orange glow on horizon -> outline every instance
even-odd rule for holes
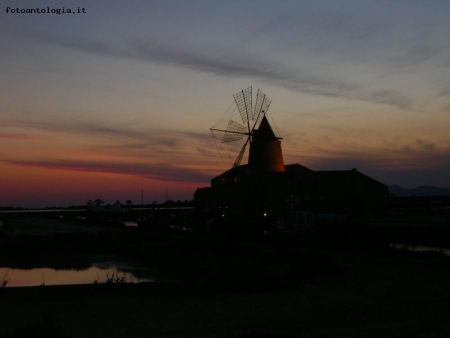
[[[113,203],[117,200],[122,201],[129,199],[139,205],[141,201],[141,190],[144,190],[144,203],[161,202],[165,200],[166,188],[169,193],[169,199],[178,200],[192,199],[196,188],[204,186],[201,182],[169,182],[131,175],[100,172],[76,171],[60,169],[30,168],[14,165],[2,165],[2,190],[0,194],[0,206],[15,206],[34,207],[80,205],[86,204],[87,200],[100,198],[107,203]],[[55,204],[55,200],[60,201]]]

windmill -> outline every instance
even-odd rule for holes
[[[226,129],[215,128],[215,127],[210,128],[211,132],[215,131],[223,133],[221,143],[230,143],[245,139],[244,143],[240,150],[236,159],[234,162],[233,167],[239,166],[241,162],[248,144],[251,143],[269,108],[272,101],[258,88],[254,110],[253,107],[252,86],[248,88],[236,93],[233,97],[243,123],[237,122],[232,119],[229,120]]]

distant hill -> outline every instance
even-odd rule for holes
[[[389,193],[396,196],[401,197],[406,197],[414,195],[415,196],[450,196],[450,188],[443,188],[431,186],[422,186],[410,189],[403,188],[397,185],[393,185],[389,187]]]

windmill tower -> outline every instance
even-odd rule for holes
[[[281,147],[281,138],[276,136],[271,127],[266,116],[268,110],[272,101],[258,88],[254,111],[253,107],[252,86],[239,92],[233,96],[238,110],[242,120],[242,124],[231,119],[228,121],[228,125],[226,129],[210,128],[211,132],[215,131],[223,133],[221,143],[228,143],[246,139],[237,156],[232,167],[236,167],[240,165],[246,150],[248,143],[250,146],[248,163],[249,175],[274,172],[284,172],[285,170]]]

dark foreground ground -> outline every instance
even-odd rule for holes
[[[292,289],[283,291],[247,292],[218,291],[194,289],[177,284],[111,284],[57,287],[5,288],[0,290],[0,305],[1,335],[7,337],[25,337],[36,336],[59,337],[136,337],[141,336],[158,337],[450,337],[450,265],[447,260],[435,259],[414,259],[378,257],[355,254],[333,254],[326,257],[343,267],[344,272],[330,277],[306,278]]]
[[[347,247],[355,241],[330,241],[314,246],[294,241],[270,241],[262,240],[240,241],[230,239],[189,236],[177,234],[141,234],[137,232],[112,236],[95,235],[23,237],[7,234],[2,238],[0,252],[4,260],[17,259],[20,249],[28,248],[27,254],[72,252],[80,247],[105,250],[146,260],[166,277],[163,282],[148,284],[95,284],[79,286],[45,286],[29,288],[0,288],[0,337],[218,337],[222,338],[291,337],[450,337],[450,259],[439,254],[390,250],[366,239],[370,246],[360,243],[355,247]],[[341,242],[340,246],[330,249],[326,243]],[[15,254],[4,254],[15,249]]]

